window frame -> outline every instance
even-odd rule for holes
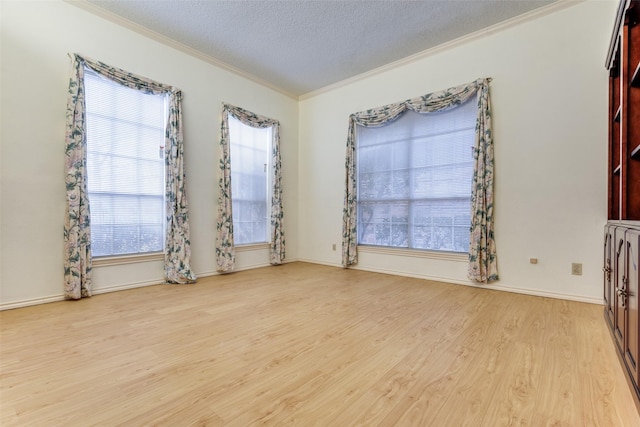
[[[254,241],[242,243],[237,243],[238,232],[236,225],[235,215],[236,215],[235,209],[232,208],[232,220],[234,223],[234,245],[239,248],[263,247],[271,244],[271,233],[269,232],[272,202],[273,196],[273,167],[271,154],[273,149],[273,142],[274,124],[266,127],[259,127],[244,123],[242,120],[229,111],[227,114],[227,118],[229,125],[229,150],[231,161],[231,180],[233,188],[234,174],[240,172],[234,171],[233,162],[233,147],[238,145],[236,141],[234,145],[234,138],[232,132],[231,120],[235,120],[238,125],[258,130],[265,129],[269,129],[266,140],[266,168],[265,172],[266,177],[265,200],[265,216],[264,220],[265,232],[265,241]],[[237,201],[232,190],[232,204]],[[258,199],[247,199],[250,201],[254,201]]]
[[[442,259],[444,254],[444,259],[467,260],[469,253],[469,243],[467,239],[467,251],[455,250],[456,230],[464,227],[467,231],[465,235],[468,240],[471,223],[471,209],[473,165],[473,156],[477,110],[477,104],[471,98],[451,109],[448,109],[445,113],[457,108],[465,106],[471,111],[466,112],[468,125],[448,129],[442,133],[431,133],[424,135],[411,135],[395,140],[383,140],[370,145],[361,146],[361,136],[360,131],[370,132],[379,130],[381,126],[368,127],[356,124],[354,130],[355,144],[356,186],[356,247],[370,253],[403,254],[409,256],[416,256]],[[452,163],[448,165],[463,165],[467,162],[471,169],[469,173],[469,187],[467,196],[450,195],[439,197],[414,197],[413,190],[415,176],[414,171],[421,168],[434,168],[442,165],[415,166],[410,163],[417,143],[422,139],[428,139],[444,135],[470,131],[468,161]],[[361,186],[363,173],[382,173],[381,171],[361,172],[361,150],[368,147],[388,145],[393,159],[394,155],[392,144],[405,142],[409,145],[406,147],[408,191],[405,197],[392,195],[388,197],[374,198],[362,198],[363,191]],[[415,227],[428,224],[414,223],[414,204],[436,201],[464,201],[468,207],[470,221],[460,225],[456,225],[455,216],[451,216],[452,220],[451,224],[446,227],[451,230],[450,238],[452,249],[440,249],[415,247]],[[393,213],[389,213],[389,244],[363,243],[362,222],[363,204],[380,205],[387,202],[390,210],[399,204],[406,204],[407,216],[406,227],[407,231],[406,238],[407,246],[393,246]],[[419,117],[432,120],[435,114],[440,113],[425,114],[406,110],[397,117],[400,118],[406,114],[414,114]],[[393,173],[402,170],[402,168],[392,168],[388,171]],[[408,125],[407,129],[415,129],[412,125]],[[430,229],[434,227],[432,218]],[[396,124],[394,120],[387,125]],[[369,225],[376,225],[373,221]]]
[[[127,264],[151,261],[159,261],[164,260],[164,255],[167,233],[166,210],[166,195],[167,167],[165,159],[166,153],[160,151],[162,158],[162,207],[161,222],[162,232],[160,249],[151,251],[118,253],[99,255],[94,255],[92,250],[93,265],[97,267]],[[84,63],[83,83],[84,87],[85,101],[90,96],[86,86],[86,76],[89,75],[93,78],[101,79],[113,85],[119,86],[124,89],[139,92],[145,95],[163,97],[163,122],[162,127],[163,137],[159,146],[159,150],[165,149],[166,141],[166,134],[168,116],[169,100],[169,94],[165,92],[161,94],[141,90],[121,84],[97,72]],[[89,148],[89,134],[90,132],[86,117],[85,120],[85,130],[87,137],[87,163],[89,162],[89,155],[91,151]],[[91,181],[91,172],[87,164],[87,180]],[[87,187],[87,196],[90,201],[92,192]],[[92,219],[92,230],[97,226]],[[88,117],[90,113],[87,107],[85,113]],[[144,193],[131,193],[138,196]],[[92,233],[92,247],[93,245],[93,239],[94,233]]]

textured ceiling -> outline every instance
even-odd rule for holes
[[[88,0],[90,3],[225,63],[294,96],[301,95],[407,57],[554,2],[556,0],[425,0],[421,1],[387,0],[362,0],[358,1],[336,0],[260,0]]]

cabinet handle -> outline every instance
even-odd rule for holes
[[[606,278],[607,282],[610,282],[611,278],[611,274],[612,270],[610,266],[610,260],[607,260],[607,264],[606,266],[602,268],[603,272],[606,274]]]
[[[627,281],[626,277],[623,277],[622,280],[623,284],[623,288],[616,288],[617,294],[618,296],[621,300],[621,307],[624,308],[626,307],[627,291],[626,289]]]

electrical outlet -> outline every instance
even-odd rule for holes
[[[574,275],[582,275],[582,264],[580,263],[572,263],[571,268],[571,274]]]
[[[332,244],[332,250],[335,251],[336,251],[336,244],[334,244],[336,243]]]
[[[536,258],[529,258],[530,265],[531,264],[536,264],[538,263],[538,259]]]

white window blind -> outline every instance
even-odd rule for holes
[[[270,200],[270,172],[271,168],[270,151],[272,136],[272,128],[255,128],[244,124],[233,116],[229,115],[229,131],[231,166],[232,202],[234,241],[237,245],[268,242],[268,227]]]
[[[422,114],[408,111],[391,124],[378,128],[357,127],[358,207],[358,244],[459,252],[468,252],[470,225],[470,203],[476,111],[476,100],[470,100],[463,105],[445,112]]]
[[[149,94],[122,86],[85,69],[84,85],[85,83],[88,187],[91,215],[92,256],[104,256],[156,252],[164,249],[164,162],[163,158],[166,109],[166,96]]]

